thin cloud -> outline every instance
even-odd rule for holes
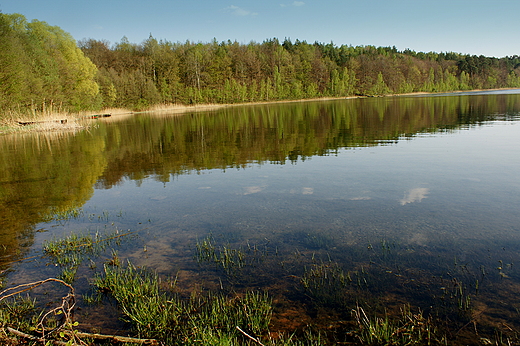
[[[234,5],[231,5],[224,10],[226,10],[237,16],[254,16],[258,14],[258,13],[247,10]]]

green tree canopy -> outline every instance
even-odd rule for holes
[[[96,107],[96,102],[99,92],[99,87],[95,80],[97,68],[84,54],[78,47],[73,37],[56,26],[51,26],[44,22],[36,20],[29,22],[20,14],[0,14],[0,79],[2,83],[0,101],[0,108],[5,109],[21,106],[33,107],[45,104],[58,104],[66,109],[75,110],[87,109]]]

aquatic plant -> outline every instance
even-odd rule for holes
[[[97,290],[90,292],[82,295],[83,301],[86,304],[90,305],[94,305],[102,302],[102,297],[103,299],[102,293]]]
[[[294,235],[299,238],[300,238],[302,243],[306,248],[316,250],[326,250],[333,246],[335,242],[333,236],[329,234],[322,231],[316,231],[312,232],[298,232]]]
[[[61,280],[53,278],[49,278],[44,280],[23,284],[8,288],[0,292],[0,320],[2,323],[2,331],[4,328],[11,333],[27,339],[37,341],[45,344],[49,337],[64,337],[63,331],[67,330],[71,332],[70,345],[75,344],[76,339],[74,333],[73,327],[77,326],[77,322],[73,322],[73,314],[76,304],[75,290],[71,285]],[[45,309],[36,309],[36,300],[29,297],[23,297],[21,294],[32,290],[48,283],[58,283],[69,289],[67,294],[61,298],[61,304],[56,304],[56,302],[50,302]],[[60,342],[50,342],[56,344],[60,344]],[[29,331],[35,335],[27,334]]]
[[[4,327],[9,325],[16,329],[27,330],[36,325],[43,312],[36,308],[36,300],[28,295],[23,295],[4,300],[0,302],[0,324]]]
[[[429,318],[425,317],[421,311],[415,314],[411,312],[411,307],[406,305],[401,308],[401,317],[392,319],[386,314],[382,317],[375,316],[372,318],[368,317],[363,308],[359,306],[352,310],[352,314],[359,327],[354,333],[363,345],[429,345],[433,344],[438,345],[447,344],[447,338],[436,326],[434,322]]]
[[[350,271],[345,271],[338,262],[332,261],[329,257],[329,261],[320,261],[304,267],[304,274],[300,277],[300,282],[306,295],[311,298],[319,305],[331,307],[339,312],[343,312],[351,308],[358,302],[378,304],[378,298],[383,292],[381,286],[388,282],[387,272],[385,276],[378,272],[379,268],[366,267],[362,265]]]
[[[104,270],[105,275],[102,277],[97,277],[94,284],[101,292],[109,292],[116,300],[120,306],[127,322],[132,323],[140,337],[143,334],[154,337],[162,334],[162,330],[166,329],[170,326],[176,326],[180,317],[179,310],[175,304],[170,303],[169,299],[159,292],[159,283],[155,274],[145,271],[140,271],[129,263],[126,268],[122,269],[105,265]]]
[[[62,210],[64,209],[53,208],[51,210],[46,218],[44,218],[45,222],[56,221],[62,224],[66,221],[73,219],[78,219],[83,216],[84,216],[84,212],[82,208],[73,208]]]
[[[303,287],[307,293],[309,295],[321,303],[329,305],[338,305],[342,306],[345,302],[345,288],[352,282],[352,278],[350,272],[344,272],[342,268],[335,262],[321,262],[323,263],[314,264],[309,267],[306,267],[303,275],[300,280]]]
[[[94,284],[100,291],[111,295],[117,302],[127,321],[133,326],[139,337],[150,337],[159,339],[169,344],[184,344],[219,340],[227,344],[235,344],[230,342],[239,338],[241,334],[236,327],[245,331],[250,335],[260,335],[268,329],[272,311],[271,300],[266,293],[254,292],[248,292],[243,295],[225,296],[221,294],[192,294],[189,299],[182,299],[174,294],[169,294],[160,288],[160,281],[156,273],[142,269],[138,269],[129,262],[125,267],[118,267],[104,266],[104,275],[96,278]]]
[[[235,274],[237,270],[244,267],[245,263],[245,255],[243,249],[233,249],[228,245],[216,246],[212,236],[208,236],[200,242],[196,242],[197,253],[196,258],[199,263],[207,262],[208,263],[213,263],[222,268],[228,274]]]
[[[94,290],[83,296],[83,303],[92,304],[102,301],[115,301],[133,332],[140,338],[153,338],[167,345],[310,345],[323,345],[338,342],[353,342],[370,345],[433,344],[446,344],[444,334],[450,333],[460,340],[467,338],[497,345],[513,344],[519,340],[514,331],[515,325],[500,327],[495,337],[483,326],[478,328],[479,335],[473,334],[473,327],[477,328],[473,306],[481,289],[484,294],[488,289],[488,276],[482,267],[468,265],[449,257],[449,261],[438,261],[446,266],[438,270],[438,275],[426,277],[418,268],[400,272],[398,264],[409,257],[391,242],[381,241],[381,252],[377,244],[368,250],[365,246],[358,247],[359,252],[331,249],[331,257],[326,251],[297,250],[293,262],[281,271],[271,270],[271,265],[279,263],[278,251],[268,251],[267,244],[259,246],[248,244],[234,249],[229,244],[219,245],[211,236],[197,243],[197,260],[217,267],[234,276],[240,269],[240,280],[236,282],[229,281],[230,286],[220,284],[221,291],[195,290],[190,297],[176,287],[176,278],[164,280],[152,271],[138,268],[121,260],[118,253],[108,245],[116,242],[125,234],[117,233],[104,235],[71,235],[45,244],[45,254],[62,269],[62,279],[71,283],[79,265],[89,259],[91,269],[102,268],[94,283]],[[265,278],[278,280],[281,276],[294,278],[283,289],[294,301],[302,299],[306,315],[314,311],[331,312],[325,322],[336,326],[326,329],[320,324],[322,336],[302,335],[301,329],[288,329],[289,335],[269,330],[274,307],[270,295],[261,290],[247,290],[264,284],[279,290],[272,282],[262,282]],[[404,289],[417,295],[407,300],[378,299],[401,294]],[[95,259],[104,249],[109,257],[102,266],[96,267]],[[60,340],[71,340],[69,334],[78,332],[70,324]],[[262,277],[251,286],[246,277],[254,273],[255,278]],[[429,306],[425,315],[414,306]],[[23,328],[30,328],[38,321],[28,321]],[[394,303],[404,304],[400,314]],[[86,335],[82,340],[93,345]],[[416,304],[425,300],[429,299],[425,305]],[[463,329],[464,337],[456,336]],[[504,280],[496,275],[496,280]]]
[[[74,279],[79,266],[88,258],[97,256],[109,246],[113,244],[118,246],[122,238],[133,233],[129,231],[123,233],[116,229],[114,232],[103,235],[97,232],[94,234],[78,234],[72,233],[65,237],[44,242],[43,249],[45,256],[51,259],[55,265],[61,268],[61,273],[58,277],[68,283],[72,283]],[[112,257],[111,261],[116,265],[119,260],[116,252],[112,249]]]

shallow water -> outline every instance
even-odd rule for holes
[[[520,96],[516,90],[430,97],[398,97],[281,104],[230,108],[212,112],[176,115],[139,114],[129,118],[97,120],[88,132],[57,135],[37,134],[2,137],[0,144],[0,206],[1,265],[11,285],[56,275],[58,269],[41,256],[41,243],[73,232],[133,232],[117,249],[120,258],[156,271],[164,277],[177,276],[179,290],[186,293],[196,289],[228,290],[267,289],[276,299],[274,327],[289,329],[312,323],[328,323],[349,316],[351,307],[361,301],[376,310],[396,311],[404,304],[448,318],[474,319],[483,329],[497,327],[501,322],[518,328],[520,276],[516,266],[520,255]],[[225,247],[244,252],[245,267],[227,272],[214,264],[197,261],[197,244],[210,237],[217,249]],[[76,282],[84,292],[93,273],[84,263]],[[56,220],[55,213],[81,208],[81,215],[65,220]],[[350,278],[346,284],[336,281],[339,270]],[[111,255],[109,251],[93,261],[103,261]],[[470,300],[468,307],[460,307],[461,300]]]

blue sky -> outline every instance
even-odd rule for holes
[[[520,0],[295,0],[118,0],[0,0],[0,10],[4,13],[22,13],[28,20],[37,19],[62,28],[78,40],[85,38],[104,39],[112,43],[119,42],[124,35],[133,43],[140,43],[152,34],[156,38],[176,42],[192,41],[201,42],[236,40],[242,43],[253,41],[259,42],[275,37],[283,41],[285,37],[302,41],[354,45],[396,46],[400,51],[409,48],[416,51],[455,52],[500,57],[520,54],[520,41],[517,37],[520,30]]]

